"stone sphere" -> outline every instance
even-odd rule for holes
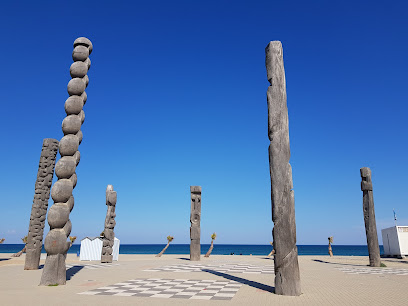
[[[83,100],[83,104],[84,106],[87,100],[87,95],[85,91],[84,91],[81,96]]]
[[[70,80],[67,86],[67,90],[69,95],[71,96],[74,95],[81,96],[83,92],[84,92],[86,87],[84,81],[81,79],[83,78],[74,78]]]
[[[74,206],[74,198],[72,195],[66,203],[67,204],[70,211],[72,211],[72,210]]]
[[[89,79],[88,75],[85,75],[82,79],[85,84],[85,87],[87,87],[89,83]]]
[[[93,49],[93,47],[92,43],[88,38],[84,37],[78,37],[74,42],[74,47],[81,45],[87,47],[89,50],[89,54],[91,54]]]
[[[86,63],[88,67],[88,72],[90,69],[91,65],[91,61],[89,57],[83,62]]]
[[[74,61],[82,61],[82,62],[86,60],[87,59],[89,55],[89,51],[87,47],[80,45],[79,45],[75,47],[72,53],[72,57]]]
[[[65,106],[64,104],[66,114],[69,115],[74,114],[76,115],[80,113],[82,109],[84,104],[82,96],[78,96],[75,95],[71,96],[65,101]]]
[[[79,141],[77,136],[75,135],[69,134],[61,138],[59,145],[59,151],[61,156],[73,156],[78,149],[79,145]]]
[[[55,168],[55,172],[56,176],[60,179],[68,179],[75,173],[76,167],[76,162],[74,157],[70,156],[65,156],[61,158],[60,158],[56,164]]]
[[[70,178],[71,181],[73,185],[73,187],[74,189],[77,183],[77,177],[76,173],[75,174],[74,172]]]
[[[78,138],[79,144],[81,144],[83,138],[83,134],[81,130],[79,130],[76,134],[76,135]]]
[[[72,194],[73,188],[72,182],[68,179],[61,179],[56,182],[52,188],[51,192],[51,196],[55,203],[64,203],[68,201]]]
[[[68,222],[69,218],[70,211],[68,205],[64,203],[56,203],[50,207],[48,214],[48,225],[49,223],[51,229],[56,228],[62,228]]]
[[[67,244],[67,237],[62,229],[51,229],[44,240],[44,247],[47,252],[48,256],[49,255],[63,254],[68,250],[69,244]]]
[[[64,119],[62,123],[62,130],[64,134],[64,135],[71,134],[77,134],[80,129],[82,124],[81,119],[82,118],[78,115],[70,115],[65,118]]]
[[[76,162],[77,167],[80,161],[80,153],[78,150],[73,156]]]
[[[82,125],[84,122],[85,118],[85,114],[83,110],[81,110],[80,114],[78,116],[80,117]]]
[[[69,219],[63,228],[64,234],[65,232],[66,237],[68,237],[71,232],[72,228],[72,224],[70,220]],[[69,246],[69,243],[68,244]]]
[[[70,74],[72,78],[82,78],[86,75],[88,71],[88,67],[87,63],[79,61],[72,63],[70,69]]]

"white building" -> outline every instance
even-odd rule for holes
[[[408,256],[408,226],[393,226],[393,227],[382,229],[382,237],[383,241],[384,255],[389,256],[395,256],[399,257],[404,256]]]
[[[103,241],[101,237],[95,237],[91,238],[89,237],[85,237],[85,238],[81,240],[80,253],[80,260],[93,260],[100,261],[102,252]],[[113,260],[118,260],[119,250],[120,244],[120,240],[115,237],[114,239],[113,254]]]

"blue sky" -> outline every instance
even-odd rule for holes
[[[202,185],[202,207],[201,242],[209,244],[211,233],[217,232],[217,243],[269,244],[272,229],[268,153],[266,90],[268,86],[264,60],[264,49],[270,40],[282,40],[286,74],[298,244],[326,244],[328,236],[334,236],[334,244],[365,244],[365,239],[359,169],[365,165],[372,169],[376,215],[378,230],[394,225],[392,209],[396,209],[399,225],[408,225],[407,135],[408,7],[406,1],[381,2],[339,1],[132,1],[20,2],[0,3],[0,22],[2,70],[0,81],[2,160],[0,236],[6,238],[6,243],[18,243],[27,232],[43,138],[62,138],[61,123],[65,116],[64,109],[73,41],[81,35],[93,41],[92,66],[89,72],[88,100],[84,108],[86,118],[82,129],[84,137],[80,146],[81,162],[77,168],[78,184],[74,191],[75,206],[71,214],[74,235],[80,238],[98,235],[103,229],[106,211],[105,192],[108,183],[118,192],[116,236],[124,243],[165,243],[167,234],[175,237],[174,243],[189,243],[190,185]]]

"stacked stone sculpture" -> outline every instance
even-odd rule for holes
[[[190,261],[199,261],[200,259],[201,248],[200,241],[200,232],[201,210],[201,186],[190,186],[191,200],[191,208],[190,221],[191,225],[190,230]]]
[[[298,262],[298,254],[296,244],[296,228],[295,217],[294,196],[291,165],[289,164],[290,154],[288,116],[285,74],[283,60],[283,53],[281,41],[271,41],[265,49],[266,57],[266,62],[267,78],[270,83],[267,93],[268,113],[268,133],[270,142],[269,151],[269,156],[271,185],[272,219],[274,223],[273,235],[274,247],[276,251],[274,258],[275,272],[275,293],[281,295],[297,296],[301,294],[300,277]]]
[[[112,263],[113,258],[112,251],[113,253],[114,237],[115,237],[114,232],[114,228],[116,224],[115,219],[116,215],[115,211],[117,199],[117,193],[113,189],[113,185],[108,185],[106,191],[106,204],[108,207],[106,216],[105,223],[101,260],[102,263]]]
[[[71,231],[71,222],[69,217],[74,205],[74,198],[72,194],[77,182],[76,168],[80,160],[80,155],[78,148],[82,140],[82,133],[80,129],[85,117],[83,107],[87,100],[87,96],[85,90],[89,81],[87,73],[90,68],[91,62],[89,58],[93,48],[91,41],[83,36],[74,40],[74,49],[72,55],[74,62],[70,68],[70,73],[72,78],[69,82],[67,88],[69,96],[65,103],[65,109],[67,116],[62,123],[62,130],[64,134],[59,143],[59,150],[61,157],[58,161],[55,167],[55,173],[58,178],[51,191],[51,196],[54,202],[49,211],[48,216],[48,222],[50,226],[50,230],[44,241],[44,246],[47,253],[47,256],[41,280],[40,285],[62,285],[66,283],[66,269],[65,260],[70,244],[67,239]]]
[[[378,240],[376,223],[375,216],[374,204],[373,195],[373,190],[371,176],[371,171],[369,167],[364,167],[360,169],[360,174],[362,179],[361,184],[361,189],[363,192],[363,209],[364,219],[366,234],[369,257],[370,266],[375,267],[380,267],[381,264],[380,259],[380,252]]]
[[[37,270],[39,267],[43,238],[43,234],[51,187],[53,178],[55,162],[58,149],[58,140],[48,138],[43,140],[43,142],[39,165],[35,187],[35,193],[31,213],[26,247],[25,270]]]

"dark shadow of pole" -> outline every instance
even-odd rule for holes
[[[77,273],[82,269],[85,267],[82,265],[76,265],[66,270],[66,280],[69,280]]]
[[[224,273],[212,270],[206,269],[202,269],[202,271],[210,273],[231,280],[256,288],[262,290],[273,293],[275,293],[275,287],[267,285],[253,281],[234,276]]]

